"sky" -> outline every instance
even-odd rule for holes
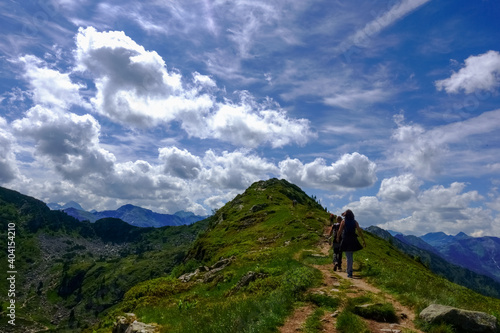
[[[278,178],[295,183],[335,215],[351,208],[362,228],[372,225],[417,236],[432,232],[500,237],[500,2],[492,0],[302,1],[233,0],[129,1],[62,0],[0,1],[0,185],[51,203],[79,202],[85,210],[104,210],[132,204],[170,215],[181,210],[207,216],[257,181]]]

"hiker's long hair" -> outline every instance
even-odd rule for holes
[[[355,217],[353,212],[349,209],[345,211],[343,215],[344,215],[346,220],[354,220]]]

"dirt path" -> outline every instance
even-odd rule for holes
[[[384,302],[392,303],[400,320],[398,324],[382,323],[371,320],[364,320],[367,324],[371,332],[391,332],[395,333],[400,332],[422,332],[414,327],[413,321],[415,318],[414,312],[409,308],[401,304],[390,295],[383,292],[379,289],[368,283],[359,276],[354,273],[354,278],[348,278],[346,272],[334,272],[332,263],[327,265],[313,265],[323,273],[323,282],[322,286],[309,290],[313,293],[325,293],[333,296],[338,293],[343,289],[350,299],[368,293],[375,294],[383,298]],[[294,333],[302,331],[305,321],[314,312],[314,305],[308,304],[295,310],[293,314],[288,318],[284,326],[279,329],[281,333]],[[334,313],[326,312],[322,320],[323,332],[338,332],[336,329],[336,316],[341,310]],[[329,255],[329,244],[325,242],[318,247],[318,251],[325,256]],[[343,264],[345,270],[345,261]]]

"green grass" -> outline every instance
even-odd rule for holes
[[[166,332],[275,332],[291,313],[297,302],[311,302],[318,310],[308,319],[310,330],[317,326],[321,311],[334,311],[344,304],[345,308],[337,318],[337,329],[344,333],[354,332],[358,333],[367,332],[367,326],[360,317],[353,313],[353,306],[365,303],[377,304],[361,315],[374,319],[390,321],[395,320],[395,310],[383,296],[368,293],[363,296],[354,296],[347,286],[348,281],[342,282],[338,297],[307,293],[307,288],[320,286],[321,273],[311,266],[331,264],[331,256],[315,255],[329,214],[312,199],[285,182],[274,180],[255,184],[218,211],[209,220],[208,230],[197,238],[182,264],[174,268],[169,277],[164,280],[152,280],[139,284],[127,293],[124,301],[112,311],[95,331],[109,332],[115,316],[125,312],[135,312],[141,321],[160,324]],[[435,275],[420,263],[398,251],[387,242],[366,232],[367,248],[355,253],[355,273],[418,312],[433,302],[486,312],[497,316],[500,312],[500,300],[484,297]],[[176,278],[185,273],[192,272],[200,266],[210,266],[222,258],[234,257],[232,263],[221,271],[213,281],[206,283],[193,282],[180,283]],[[259,278],[240,289],[235,288],[241,279],[249,271],[260,273]],[[292,206],[291,199],[298,200],[298,205]],[[163,284],[171,281],[170,288]]]
[[[143,320],[149,322],[155,322],[163,326],[165,332],[262,332],[271,331],[278,325],[282,324],[287,315],[292,311],[294,302],[298,299],[299,295],[317,280],[317,272],[303,265],[286,272],[281,276],[278,288],[268,293],[240,293],[232,297],[213,297],[216,292],[198,287],[197,292],[184,293],[176,289],[179,285],[170,287],[165,283],[166,292],[158,294],[157,290],[150,289],[155,283],[132,290],[127,294],[126,301],[138,296],[139,300],[135,305],[135,313]]]
[[[361,318],[354,314],[348,310],[343,310],[339,315],[337,319],[336,328],[340,333],[370,333],[368,327]]]
[[[332,311],[333,311],[338,308],[340,302],[339,298],[335,298],[331,296],[323,294],[311,293],[310,293],[305,296],[304,300],[308,302],[310,302],[319,307],[321,307],[327,310]]]
[[[102,321],[100,331],[108,332],[115,316],[124,312],[135,312],[141,321],[158,323],[168,332],[273,332],[293,310],[294,304],[302,299],[305,291],[310,287],[319,285],[322,277],[320,272],[308,265],[322,263],[329,259],[325,257],[304,256],[294,260],[295,254],[305,249],[309,253],[316,246],[328,217],[328,213],[302,191],[298,192],[293,185],[274,180],[254,184],[243,195],[239,195],[210,218],[207,232],[199,236],[188,253],[184,263],[174,268],[169,278],[172,283],[171,289],[166,290],[160,280],[141,283],[126,293],[124,301]],[[212,282],[206,283],[191,282],[179,283],[176,278],[185,273],[192,272],[200,266],[211,266],[221,258],[233,258],[230,265],[220,272]],[[238,290],[234,287],[249,270],[259,274],[259,278]],[[300,203],[293,208],[291,197]]]
[[[320,332],[322,327],[322,323],[321,320],[325,312],[323,309],[319,308],[320,309],[315,309],[315,310],[306,320],[303,331],[307,333],[313,333]]]
[[[366,232],[367,247],[361,251],[355,253],[355,260],[362,276],[372,283],[393,295],[402,303],[413,308],[418,313],[430,304],[435,303],[489,313],[499,318],[500,312],[500,300],[484,296],[449,281],[434,274],[428,269],[416,261],[395,249],[391,244]]]

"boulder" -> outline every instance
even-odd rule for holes
[[[112,333],[159,333],[159,327],[155,324],[147,324],[137,321],[136,315],[132,313],[128,313],[124,316],[118,316],[113,328]]]
[[[456,333],[497,333],[497,319],[493,316],[483,312],[472,311],[455,308],[450,306],[446,306],[437,304],[432,304],[420,313],[419,317],[423,320],[430,323],[439,323],[443,322],[452,325]]]

